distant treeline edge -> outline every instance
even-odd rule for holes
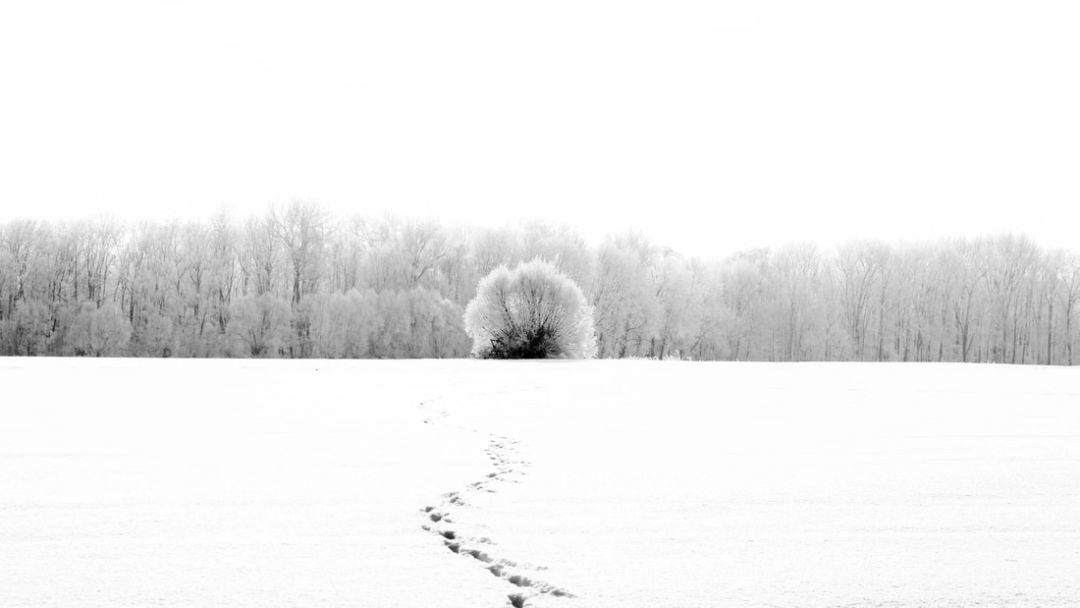
[[[598,356],[731,360],[958,361],[1073,365],[1080,282],[1080,257],[1069,251],[1044,249],[1025,236],[1011,235],[907,244],[856,240],[827,253],[810,244],[746,251],[715,261],[689,258],[633,232],[613,237],[595,247],[570,228],[531,223],[505,228],[451,228],[430,220],[333,216],[315,203],[295,202],[240,221],[220,214],[205,221],[127,224],[110,218],[67,222],[19,220],[0,225],[0,355],[352,358],[465,357],[471,348],[461,317],[481,278],[498,266],[542,257],[576,281],[594,308]]]

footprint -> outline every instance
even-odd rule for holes
[[[507,579],[510,583],[515,585],[519,587],[533,587],[533,581],[526,577],[517,574],[511,576]]]
[[[463,553],[468,555],[479,561],[486,563],[492,562],[494,560],[489,555],[479,550],[475,549],[471,549],[463,552]]]
[[[431,526],[430,523],[445,525],[453,522],[456,507],[469,507],[461,495],[470,491],[495,493],[500,485],[506,483],[518,484],[528,474],[525,470],[531,463],[519,455],[517,446],[519,442],[508,437],[489,435],[489,445],[484,452],[493,466],[494,471],[486,473],[483,479],[469,483],[462,491],[455,491],[442,494],[443,501],[437,505],[428,505],[422,508],[424,519],[430,521],[421,526],[424,531],[440,536],[444,545],[451,553],[470,557],[478,562],[493,575],[520,589],[529,589],[530,596],[544,594],[554,597],[575,597],[567,591],[520,573],[522,569],[531,573],[545,571],[546,567],[520,563],[488,553],[497,546],[489,537],[472,537],[460,530],[439,529]],[[527,598],[525,593],[511,593],[507,597],[512,607],[524,608]],[[448,416],[447,412],[441,411],[426,419],[425,423],[443,422]],[[466,547],[473,544],[484,545],[488,550]],[[480,429],[464,429],[480,435]]]

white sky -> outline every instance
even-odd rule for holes
[[[234,2],[223,1],[51,2],[5,2],[0,9],[0,220],[21,216],[60,218],[108,213],[133,218],[205,217],[224,206],[240,216],[295,197],[316,200],[336,211],[436,216],[453,223],[501,224],[526,217],[569,223],[593,239],[629,226],[693,254],[720,255],[740,248],[807,239],[827,243],[851,237],[922,238],[1016,230],[1053,245],[1080,244],[1074,208],[1080,205],[1080,9],[1076,2],[836,1],[655,2],[567,0],[552,1]]]

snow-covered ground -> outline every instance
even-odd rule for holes
[[[805,364],[793,365],[650,362],[223,361],[2,359],[0,374],[0,607],[284,607],[509,606],[512,594],[529,606],[647,607],[1078,606],[1080,598],[1080,371],[1060,368],[942,365]]]

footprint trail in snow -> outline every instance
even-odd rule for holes
[[[519,483],[527,473],[529,462],[520,457],[517,440],[502,435],[488,434],[488,447],[484,450],[494,468],[482,478],[460,489],[443,494],[440,502],[426,506],[420,511],[424,521],[422,529],[437,538],[448,551],[462,558],[473,560],[493,575],[507,582],[512,587],[507,596],[510,607],[524,608],[529,600],[539,596],[570,598],[574,595],[537,577],[536,573],[547,568],[508,559],[499,552],[497,543],[488,537],[475,534],[466,527],[457,525],[456,515],[474,507],[470,504],[470,497],[482,493],[496,493],[501,485]],[[447,416],[447,411],[441,410],[424,419],[425,425],[443,421]],[[430,401],[419,404],[423,411]],[[466,428],[469,432],[480,433],[478,429]]]

